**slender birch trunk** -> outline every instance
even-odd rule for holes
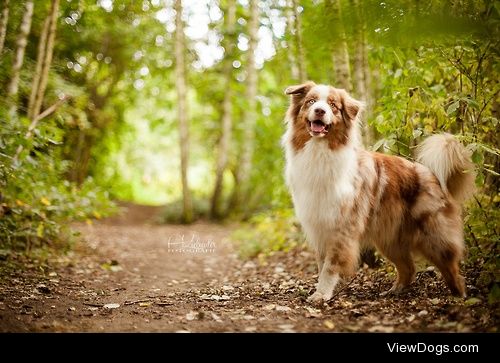
[[[175,37],[175,54],[176,64],[175,68],[177,96],[178,96],[177,105],[180,138],[181,168],[181,176],[183,199],[183,222],[190,223],[193,219],[193,212],[191,194],[189,187],[188,176],[189,152],[189,119],[188,114],[187,95],[185,53],[185,43],[184,26],[182,18],[182,0],[175,0],[175,6],[176,16],[175,20],[176,24]]]
[[[28,108],[27,112],[28,118],[33,119],[34,107],[36,97],[38,93],[42,71],[44,61],[46,52],[47,40],[49,30],[50,20],[50,14],[45,19],[42,28],[38,45],[38,49],[37,56],[35,72],[33,76],[32,87],[28,104]]]
[[[234,49],[234,36],[236,20],[236,5],[235,0],[227,0],[227,11],[225,19],[226,23],[226,30],[224,39],[225,57],[224,62],[223,75],[226,84],[223,105],[222,126],[221,135],[218,146],[218,153],[216,163],[216,173],[215,184],[211,204],[211,218],[220,218],[222,213],[221,206],[221,198],[223,190],[223,178],[228,162],[228,156],[230,148],[230,143],[232,131],[232,95],[233,95],[231,83],[232,83],[233,70],[232,65]]]
[[[0,57],[2,53],[4,46],[7,28],[9,15],[9,4],[10,0],[4,0],[3,9],[2,7],[0,18]]]
[[[44,50],[45,50],[40,75],[38,86],[36,92],[36,96],[34,96],[34,102],[31,108],[29,107],[31,119],[32,118],[36,117],[41,111],[43,101],[48,81],[50,66],[51,66],[55,39],[57,24],[59,9],[59,4],[60,0],[52,0],[49,16],[48,34],[46,39],[47,43]],[[31,92],[35,92],[34,88]]]
[[[11,74],[11,78],[7,88],[7,92],[10,104],[10,108],[9,113],[12,118],[17,111],[17,100],[20,76],[20,71],[23,64],[25,51],[31,27],[34,5],[33,0],[28,0],[25,4],[25,11],[23,15],[16,44],[16,49]]]
[[[331,14],[333,22],[333,27],[337,41],[333,48],[332,56],[336,78],[336,87],[343,88],[349,92],[351,91],[351,81],[348,50],[344,28],[342,20],[342,16],[340,0],[328,0],[326,3],[327,7],[326,11]]]
[[[288,44],[287,58],[290,65],[291,78],[295,82],[300,82],[299,68],[298,68],[296,44],[296,36],[295,21],[293,7],[293,1],[289,0],[286,5],[285,10],[287,32],[290,40]]]
[[[248,25],[249,37],[249,45],[247,63],[246,96],[245,98],[248,103],[243,122],[243,137],[240,162],[236,174],[235,186],[231,206],[241,211],[244,205],[247,206],[245,202],[249,195],[252,160],[254,151],[255,137],[255,129],[257,117],[256,109],[257,105],[256,99],[257,93],[257,71],[255,61],[255,52],[258,39],[259,17],[259,11],[257,1],[250,1],[250,17]]]
[[[308,80],[307,79],[305,56],[305,53],[303,47],[302,32],[302,28],[300,14],[298,11],[298,5],[299,5],[297,0],[291,0],[291,4],[293,8],[294,19],[295,39],[295,44],[297,55],[297,63],[299,79],[300,82],[303,83]]]

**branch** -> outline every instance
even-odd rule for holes
[[[64,96],[51,106],[38,115],[34,117],[31,123],[28,128],[28,130],[25,135],[25,139],[29,139],[33,136],[33,132],[36,127],[40,121],[54,112],[64,103],[72,96]],[[23,145],[19,145],[13,158],[13,163],[17,162],[20,154],[23,151],[24,147]]]

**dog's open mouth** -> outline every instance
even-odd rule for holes
[[[324,135],[328,133],[330,126],[319,120],[313,120],[315,121],[310,121],[308,122],[311,133],[316,136],[317,135]]]

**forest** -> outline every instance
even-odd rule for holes
[[[467,253],[463,267],[472,292],[465,304],[482,306],[483,326],[470,329],[485,330],[498,325],[500,210],[499,65],[500,35],[500,2],[492,0],[182,0],[1,0],[0,7],[0,258],[2,276],[9,272],[9,263],[30,260],[45,261],[43,256],[71,254],[80,239],[109,218],[118,218],[123,205],[155,208],[154,225],[184,228],[206,224],[229,228],[240,260],[264,265],[281,252],[298,257],[305,245],[284,180],[284,155],[280,140],[285,130],[284,117],[289,101],[284,88],[310,80],[344,89],[367,105],[363,115],[363,143],[367,149],[412,159],[415,146],[434,133],[451,132],[470,150],[476,170],[476,192],[464,207],[464,231]],[[123,266],[112,258],[104,266],[106,274]],[[320,327],[332,329],[330,320],[324,320]],[[1,331],[17,329],[6,325]]]

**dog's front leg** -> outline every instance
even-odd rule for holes
[[[322,267],[319,274],[319,279],[316,292],[308,298],[308,301],[314,304],[318,304],[324,301],[327,301],[332,298],[334,290],[340,279],[339,274],[332,263],[330,258],[325,258],[322,263],[321,262]]]
[[[318,277],[321,273],[324,265],[325,257],[325,253],[324,249],[317,249],[316,252],[316,260],[318,268]]]
[[[355,273],[359,256],[359,244],[357,240],[346,238],[346,236],[342,236],[341,243],[331,243],[327,244],[326,252],[319,275],[319,279],[315,293],[309,297],[308,301],[315,304],[330,300],[337,285],[340,279],[340,276],[345,277],[353,275]]]

